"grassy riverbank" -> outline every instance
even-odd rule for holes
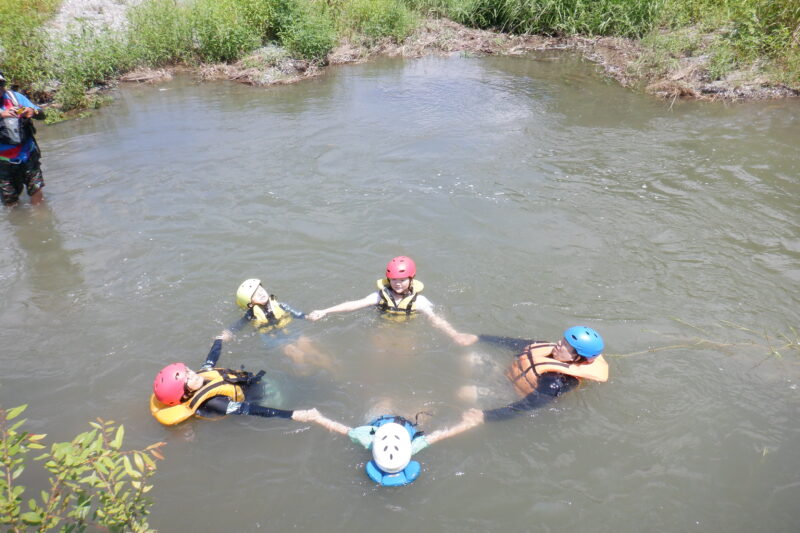
[[[629,49],[616,77],[628,85],[642,85],[657,93],[699,95],[704,92],[721,94],[738,83],[767,88],[780,84],[800,90],[800,0],[255,0],[130,0],[125,22],[112,28],[76,17],[73,26],[56,31],[47,22],[57,12],[60,0],[0,0],[0,69],[36,99],[53,102],[61,110],[95,106],[92,89],[133,70],[177,66],[236,65],[235,74],[222,68],[231,77],[242,77],[241,70],[248,70],[247,80],[254,83],[270,83],[315,70],[344,45],[356,57],[414,41],[416,35],[431,31],[430,19],[447,18],[468,27],[502,33],[497,40],[512,35],[544,35],[556,40],[579,36],[580,49],[592,57],[590,37],[620,37]]]

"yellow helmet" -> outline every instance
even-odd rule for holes
[[[244,281],[237,290],[236,295],[236,304],[243,309],[247,309],[251,303],[252,297],[261,284],[261,280],[253,278]]]

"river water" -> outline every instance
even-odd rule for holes
[[[2,301],[0,319],[4,373],[0,393],[4,408],[27,402],[28,429],[67,441],[97,416],[125,423],[127,448],[167,441],[155,481],[151,524],[162,531],[411,530],[438,531],[795,531],[800,519],[800,462],[798,317],[800,286],[800,108],[795,101],[736,104],[664,102],[620,88],[574,56],[549,53],[525,57],[390,59],[339,68],[302,84],[264,89],[229,83],[199,84],[185,77],[157,86],[122,86],[115,102],[88,118],[40,128],[48,202],[38,210],[25,204],[0,216]],[[233,293],[243,279],[258,276],[278,298],[306,312],[370,294],[391,256],[412,255],[436,309],[461,331],[553,340],[569,325],[588,324],[604,334],[611,371],[609,383],[586,385],[546,409],[475,429],[420,452],[423,473],[413,485],[399,489],[377,488],[362,471],[369,452],[319,427],[285,420],[236,417],[163,428],[149,414],[147,402],[155,372],[173,360],[200,366],[215,334],[240,316]],[[381,399],[390,397],[397,412],[418,416],[426,432],[456,423],[467,407],[455,394],[464,383],[482,387],[481,407],[495,407],[516,399],[501,372],[513,353],[485,344],[459,348],[424,319],[393,324],[366,310],[294,325],[336,363],[332,371],[302,370],[247,329],[225,347],[221,364],[268,370],[284,407],[312,407],[348,425],[360,425]],[[41,486],[44,475],[29,467],[28,482]]]

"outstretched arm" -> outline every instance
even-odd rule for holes
[[[262,406],[258,404],[245,401],[241,402],[233,401],[229,398],[224,396],[216,396],[203,403],[200,410],[204,415],[216,414],[217,415],[244,415],[257,416],[267,418],[277,417],[282,418],[294,418],[294,415],[297,411],[278,409]]]
[[[359,300],[347,301],[322,310],[314,310],[307,315],[307,319],[314,321],[318,320],[331,313],[346,312],[354,311],[360,309],[373,305],[377,305],[378,301],[377,291]]]
[[[346,435],[350,430],[351,428],[345,425],[330,419],[321,414],[316,408],[312,408],[313,409],[299,411],[295,411],[292,417],[294,420],[302,422],[314,422],[324,427],[330,431],[332,431]]]
[[[545,341],[530,340],[522,338],[509,337],[505,336],[485,335],[481,334],[478,338],[481,342],[484,342],[507,348],[509,348],[515,352],[518,353],[525,349],[528,345],[536,343],[541,343]]]
[[[216,337],[208,354],[205,361],[201,367],[201,370],[213,368],[217,365],[221,352],[223,341],[230,340],[230,333],[225,330],[222,334]]]
[[[421,312],[427,316],[433,326],[450,336],[453,341],[462,346],[467,346],[473,344],[478,341],[479,337],[476,335],[458,332],[447,320],[435,313],[432,307],[426,305],[419,308]]]
[[[278,305],[285,311],[291,314],[295,318],[303,319],[306,318],[306,314],[303,312],[295,309],[288,304],[281,301]]]
[[[457,435],[481,424],[485,421],[483,412],[477,409],[470,409],[465,411],[462,417],[462,421],[457,425],[447,428],[435,431],[425,436],[428,444],[433,444],[441,440]]]

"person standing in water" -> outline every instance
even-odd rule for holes
[[[33,206],[42,202],[44,182],[40,162],[40,149],[34,137],[36,131],[31,119],[42,120],[46,114],[21,93],[6,89],[7,80],[2,72],[0,72],[0,91],[2,95],[0,102],[0,195],[3,205],[10,207],[16,205],[22,190],[26,188]]]

